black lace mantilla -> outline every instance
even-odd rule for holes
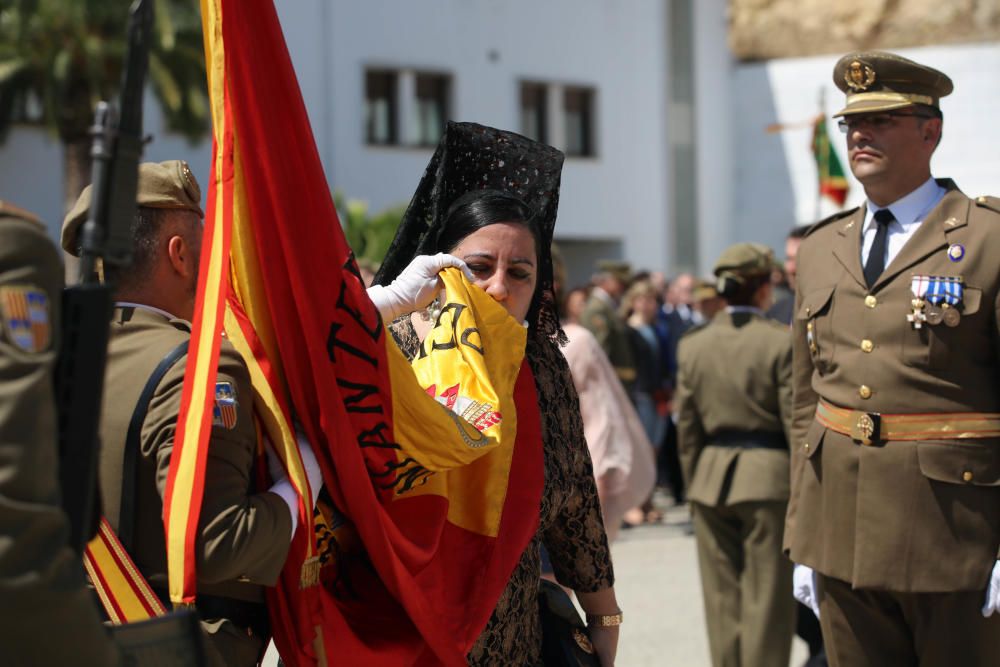
[[[444,216],[455,199],[468,192],[486,189],[504,191],[518,196],[535,212],[543,246],[539,254],[538,280],[541,297],[535,311],[529,314],[529,321],[536,330],[566,344],[555,309],[555,299],[552,291],[553,273],[550,248],[557,216],[563,153],[554,148],[514,133],[472,123],[449,122],[442,138],[425,171],[375,279],[375,284],[388,285],[419,254],[436,254]]]

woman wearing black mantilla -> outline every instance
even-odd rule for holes
[[[468,655],[470,665],[541,665],[542,635],[538,609],[541,544],[549,551],[557,580],[574,591],[588,616],[590,637],[603,665],[613,665],[621,616],[614,593],[612,565],[576,395],[566,362],[557,346],[564,339],[554,307],[550,248],[556,215],[563,154],[559,151],[515,134],[468,123],[450,123],[420,183],[375,282],[383,286],[391,282],[418,256],[448,253],[466,262],[476,283],[528,327],[526,357],[534,375],[541,414],[545,479],[538,532],[524,551],[486,627]],[[432,323],[424,312],[401,314],[389,328],[402,352],[412,359]]]

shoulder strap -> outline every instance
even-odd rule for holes
[[[147,381],[134,410],[128,428],[123,458],[121,494],[119,505],[119,515],[118,538],[124,549],[130,552],[133,546],[135,520],[134,514],[137,499],[135,486],[138,473],[137,463],[140,449],[141,431],[152,398],[159,384],[165,375],[188,351],[189,340],[185,340],[170,351],[160,362]]]

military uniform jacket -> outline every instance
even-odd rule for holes
[[[950,181],[938,181],[948,191],[869,290],[865,285],[860,256],[864,206],[818,224],[800,246],[794,337],[794,404],[792,490],[784,543],[793,560],[859,587],[905,592],[939,592],[984,589],[1000,546],[1000,439],[892,441],[863,446],[846,435],[824,428],[814,417],[818,398],[849,409],[884,414],[968,412],[1000,412],[1000,336],[997,317],[1000,293],[1000,201],[990,198],[969,199]],[[964,301],[958,326],[926,324],[917,330],[906,319],[912,308],[911,279],[921,275],[964,279]]]
[[[223,340],[220,354],[216,395],[231,396],[236,400],[216,409],[210,441],[198,539],[198,592],[251,601],[263,601],[263,585],[274,585],[285,561],[291,537],[291,519],[287,504],[274,493],[253,493],[253,470],[258,442],[252,417],[253,395],[245,363],[228,341]],[[146,382],[165,355],[190,337],[190,324],[143,308],[117,308],[112,323],[101,425],[100,483],[107,520],[119,530],[121,487],[125,439],[133,411]],[[183,357],[161,380],[153,396],[141,430],[141,446],[136,483],[134,542],[130,552],[140,571],[155,588],[166,589],[166,554],[162,502],[180,403],[185,365]]]
[[[588,300],[580,318],[580,323],[592,333],[607,355],[620,380],[629,388],[636,379],[636,371],[632,344],[627,326],[610,303],[593,293]]]
[[[675,399],[677,410],[678,447],[690,500],[709,506],[727,505],[751,501],[786,501],[789,496],[789,455],[787,449],[743,448],[738,442],[714,443],[712,438],[723,433],[756,433],[766,437],[785,436],[791,424],[791,395],[792,351],[789,330],[782,325],[756,313],[722,311],[707,325],[694,329],[681,339],[678,350],[678,378]]]
[[[89,589],[85,585],[81,559],[69,548],[68,520],[62,509],[58,484],[57,423],[54,402],[53,372],[59,343],[59,310],[64,269],[42,226],[0,202],[0,349],[0,663],[12,665],[118,664],[119,655],[103,629]]]

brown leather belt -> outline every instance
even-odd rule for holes
[[[816,418],[819,423],[832,430],[848,436],[864,445],[870,445],[880,441],[910,441],[952,439],[968,439],[1000,437],[1000,413],[978,413],[974,412],[907,414],[885,414],[865,412],[840,407],[820,399],[817,405]]]

